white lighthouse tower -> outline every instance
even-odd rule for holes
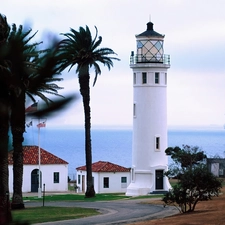
[[[168,159],[165,153],[167,146],[167,69],[170,68],[170,59],[169,55],[164,55],[163,44],[165,36],[158,33],[153,30],[153,22],[148,22],[146,31],[136,36],[137,50],[136,55],[131,51],[130,67],[133,71],[133,135],[131,181],[131,182],[127,189],[126,196],[144,195],[150,193],[168,191],[170,187],[167,177],[163,176],[168,166]]]

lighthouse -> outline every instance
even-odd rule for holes
[[[167,146],[167,71],[170,67],[170,56],[164,54],[163,44],[164,42],[164,35],[161,34],[154,31],[152,22],[148,22],[146,31],[136,36],[136,55],[132,50],[130,60],[130,67],[133,72],[133,132],[132,155],[131,182],[127,189],[126,195],[129,196],[145,195],[149,193],[160,193],[170,190],[170,185],[168,180],[164,173],[168,167],[168,159],[165,153]]]

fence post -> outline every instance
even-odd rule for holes
[[[45,184],[43,184],[43,206],[44,208],[45,195]]]

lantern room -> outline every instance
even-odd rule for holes
[[[157,63],[170,64],[170,60],[169,55],[164,55],[163,45],[164,39],[164,35],[157,33],[153,28],[153,23],[148,21],[147,26],[147,30],[140,34],[136,36],[137,50],[136,55],[134,55],[134,52],[131,52],[130,64],[141,63]]]

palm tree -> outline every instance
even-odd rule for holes
[[[4,53],[6,41],[9,33],[10,28],[8,25],[6,17],[0,14],[0,224],[8,224],[11,220],[11,213],[9,205],[9,196],[6,194],[9,193],[8,182],[8,148],[9,116],[9,89],[10,79],[9,73],[7,68],[9,63],[4,58]]]
[[[102,41],[102,37],[98,37],[98,31],[95,26],[96,34],[94,39],[92,39],[92,36],[88,26],[86,26],[86,29],[80,26],[79,31],[77,31],[71,28],[70,31],[72,32],[63,34],[66,38],[62,40],[59,44],[59,52],[62,62],[62,69],[69,67],[69,71],[73,66],[77,66],[76,71],[79,80],[80,90],[83,100],[84,113],[85,117],[85,151],[86,159],[87,181],[87,186],[85,194],[86,197],[91,197],[95,196],[94,186],[92,179],[92,159],[91,136],[91,124],[90,101],[90,89],[89,85],[90,81],[90,75],[89,70],[92,66],[95,71],[95,76],[93,86],[96,84],[97,78],[101,73],[100,67],[98,63],[102,63],[104,66],[108,66],[109,71],[113,65],[112,60],[120,60],[114,57],[108,56],[116,53],[112,49],[108,48],[99,48]]]
[[[62,89],[52,82],[62,80],[62,78],[55,78],[52,76],[58,73],[56,69],[56,59],[52,65],[52,55],[50,57],[50,52],[46,51],[38,51],[37,47],[39,43],[30,44],[30,40],[34,37],[36,33],[30,36],[31,29],[24,31],[21,24],[17,30],[16,24],[13,24],[8,40],[7,57],[10,62],[10,66],[9,69],[14,79],[14,83],[10,84],[13,90],[11,93],[11,116],[10,120],[11,124],[11,129],[13,141],[13,196],[11,205],[13,209],[24,208],[22,193],[23,169],[23,148],[22,144],[24,139],[23,135],[25,131],[25,108],[26,94],[35,102],[33,95],[39,96],[42,99],[47,103],[52,101],[42,93],[44,92],[57,95],[58,95],[57,89]],[[51,64],[48,64],[50,60]]]

